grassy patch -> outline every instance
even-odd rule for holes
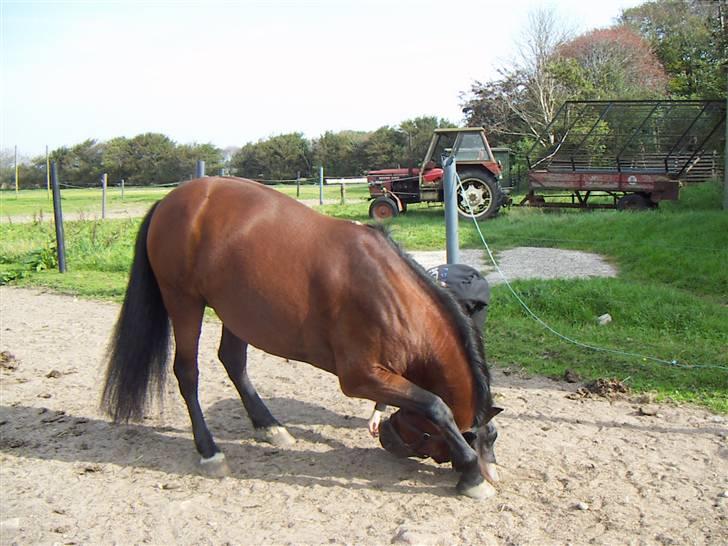
[[[620,278],[560,281],[519,281],[513,285],[533,311],[556,330],[583,343],[611,349],[617,352],[602,352],[579,347],[556,337],[528,316],[504,286],[495,286],[486,332],[489,358],[498,365],[522,367],[532,372],[560,378],[568,368],[585,378],[610,377],[623,381],[636,391],[654,391],[659,397],[702,404],[717,411],[728,412],[728,373],[725,369],[703,368],[686,369],[623,354],[632,353],[685,364],[728,367],[728,214],[715,205],[720,195],[715,184],[688,188],[677,203],[664,204],[659,210],[637,213],[610,211],[589,212],[512,208],[495,219],[479,223],[490,246],[496,252],[518,246],[542,246],[592,251],[604,256],[619,268]],[[64,276],[56,272],[53,223],[49,221],[0,225],[0,279],[25,286],[41,286],[80,296],[120,301],[123,296],[139,220],[73,221],[65,224],[68,271]],[[443,249],[445,240],[442,206],[415,205],[391,222],[393,236],[408,250]],[[367,202],[319,207],[326,214],[352,220],[367,221]],[[460,241],[463,248],[483,248],[472,222],[460,220]],[[615,319],[608,326],[597,326],[596,317],[607,312]],[[307,186],[314,199],[318,197],[318,187]],[[285,186],[282,191],[295,193],[295,186]],[[150,193],[148,204],[159,197]]]

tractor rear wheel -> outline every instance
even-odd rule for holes
[[[478,170],[471,170],[459,172],[460,183],[457,189],[457,199],[458,213],[465,218],[478,220],[495,216],[500,208],[501,192],[497,180],[491,174]]]
[[[372,200],[369,209],[369,217],[377,221],[385,221],[393,218],[399,214],[399,211],[396,203],[391,198],[384,196],[380,196]]]

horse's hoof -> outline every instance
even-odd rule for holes
[[[464,485],[460,482],[458,483],[457,490],[459,494],[478,500],[481,500],[492,497],[496,495],[496,490],[491,484],[486,481],[482,481],[476,485],[468,486]]]
[[[227,476],[230,474],[230,470],[226,460],[225,456],[222,452],[218,452],[210,458],[201,458],[200,465],[203,473],[209,477],[218,478],[222,478]]]
[[[261,430],[260,433],[261,439],[277,447],[286,447],[295,444],[295,440],[291,434],[287,431],[285,427],[279,426],[273,426]]]

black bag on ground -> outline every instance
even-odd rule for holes
[[[447,288],[462,306],[467,315],[471,317],[476,327],[482,331],[485,324],[490,297],[490,289],[488,281],[475,269],[463,264],[445,264],[427,270],[438,282]]]

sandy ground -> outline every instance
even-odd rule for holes
[[[201,348],[201,398],[208,422],[231,467],[232,475],[221,480],[200,476],[186,412],[175,385],[170,382],[165,406],[136,425],[113,425],[97,411],[105,345],[119,308],[114,304],[90,302],[34,290],[0,287],[0,350],[7,351],[0,369],[0,544],[442,544],[513,545],[584,544],[726,544],[728,535],[728,424],[725,418],[697,408],[573,395],[579,386],[500,370],[494,372],[493,387],[497,402],[507,409],[497,419],[500,435],[496,446],[502,479],[497,496],[481,502],[455,495],[456,474],[445,464],[392,458],[364,429],[372,403],[344,397],[334,378],[304,363],[286,362],[251,349],[251,377],[273,412],[299,441],[291,448],[279,449],[255,440],[242,406],[216,357],[219,323],[205,323]]]

